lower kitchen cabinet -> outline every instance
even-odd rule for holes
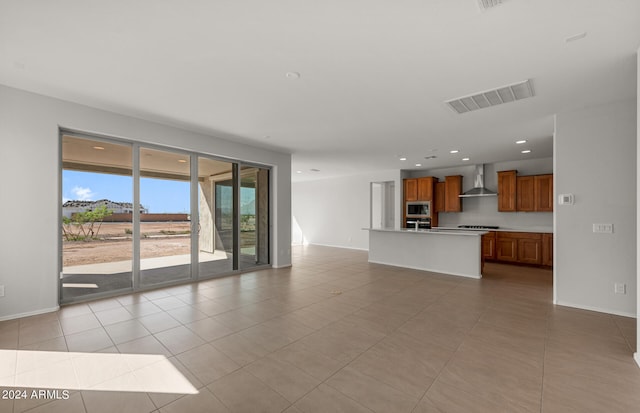
[[[483,257],[488,260],[493,260],[501,262],[509,262],[513,263],[552,266],[553,264],[552,250],[553,234],[547,233],[507,232],[496,232],[495,235],[495,257],[490,257],[490,237],[485,238],[488,234],[483,237]]]
[[[517,250],[518,244],[517,238],[512,235],[517,233],[501,232],[497,234],[496,247],[496,260],[500,261],[513,262],[517,262],[518,258]]]
[[[553,266],[553,233],[543,233],[542,236],[542,265],[547,266]]]
[[[489,260],[496,260],[496,232],[490,232],[483,235],[482,238],[482,255],[484,259]]]
[[[542,234],[528,234],[519,236],[518,241],[518,263],[535,264],[540,265],[542,262]]]

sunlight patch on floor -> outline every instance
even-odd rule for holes
[[[0,350],[0,387],[50,388],[73,390],[120,391],[133,392],[198,394],[197,390],[176,368],[164,355],[61,352],[14,350]]]

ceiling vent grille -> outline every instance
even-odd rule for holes
[[[506,103],[527,98],[534,96],[532,85],[530,80],[523,81],[491,90],[463,97],[450,100],[445,102],[449,107],[459,114]]]
[[[503,3],[503,0],[477,0],[478,6],[481,11],[485,11],[493,8],[498,6]]]

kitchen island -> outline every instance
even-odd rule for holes
[[[476,278],[482,278],[482,236],[488,231],[460,231],[435,229],[427,230],[403,229],[367,229],[369,233],[369,262],[467,277]]]

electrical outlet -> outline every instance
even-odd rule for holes
[[[4,297],[5,295],[5,290],[4,285],[0,285],[0,297]]]
[[[626,294],[626,284],[622,283],[615,283],[614,286],[614,290],[616,294]]]
[[[613,233],[613,224],[593,224],[593,232],[596,233]]]

